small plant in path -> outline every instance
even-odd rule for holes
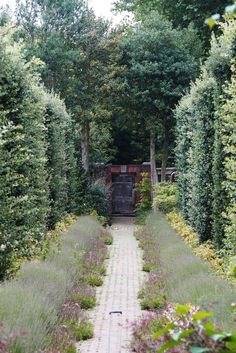
[[[77,297],[77,299],[80,304],[81,309],[85,309],[86,310],[94,308],[96,305],[96,298],[95,296],[91,297],[88,297],[81,295]]]
[[[88,281],[89,285],[91,285],[93,287],[98,287],[103,285],[103,281],[102,278],[97,275],[91,275],[88,277]]]
[[[74,328],[74,333],[77,341],[81,341],[86,340],[93,338],[93,325],[90,323],[85,321],[81,321],[76,324]]]
[[[148,273],[155,269],[155,264],[150,263],[146,263],[143,265],[143,269],[141,269],[145,272],[149,272]]]

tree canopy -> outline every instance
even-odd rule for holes
[[[215,13],[223,14],[226,6],[233,2],[229,0],[207,0],[209,1],[202,0],[198,1],[192,0],[178,0],[174,1],[170,0],[118,0],[114,1],[115,7],[118,11],[130,11],[136,14],[137,18],[144,17],[152,11],[157,11],[167,19],[172,22],[175,28],[187,28],[191,22],[199,32],[202,40],[208,45],[211,37],[211,31],[204,21]]]

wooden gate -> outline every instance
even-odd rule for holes
[[[134,213],[135,203],[135,192],[134,187],[135,183],[135,179],[134,175],[130,174],[117,174],[112,176],[112,213],[115,214],[120,214],[127,215],[132,214]]]

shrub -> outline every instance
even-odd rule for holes
[[[105,219],[109,219],[110,215],[110,208],[109,193],[108,189],[106,185],[100,181],[96,181],[96,182],[90,185],[88,189],[88,205],[91,211],[96,210],[99,216],[105,217]]]
[[[13,45],[11,39],[6,33],[8,29],[1,29],[0,34],[1,41],[0,48],[0,54],[1,58],[0,71],[1,98],[0,107],[0,209],[0,280],[4,278],[16,255],[22,257],[30,257],[45,234],[48,209],[46,157],[45,130],[44,124],[45,108],[42,100],[44,93],[38,82],[38,78],[33,73],[32,65],[24,62],[21,50],[17,45]]]
[[[75,336],[77,341],[82,341],[87,340],[93,338],[93,327],[91,323],[87,322],[78,322],[74,329]]]
[[[139,245],[143,250],[143,257],[144,261],[143,268],[144,271],[148,272],[148,279],[146,280],[144,288],[139,292],[138,296],[141,300],[140,304],[142,310],[154,310],[162,307],[166,305],[166,301],[165,284],[163,279],[163,275],[158,266],[159,261],[158,258],[158,247],[153,235],[147,228],[144,227],[135,232],[136,237],[139,241]]]
[[[91,285],[93,287],[98,287],[103,285],[103,281],[102,278],[101,278],[96,275],[91,275],[88,277],[88,281],[89,285]]]
[[[172,226],[188,245],[190,245],[194,250],[194,254],[200,257],[204,260],[208,262],[211,269],[215,272],[222,275],[227,276],[227,267],[226,263],[223,258],[220,258],[216,251],[212,242],[208,241],[204,243],[199,245],[198,238],[197,234],[193,231],[191,227],[187,225],[186,221],[182,218],[180,214],[176,212],[172,212],[167,215],[167,218]]]
[[[174,211],[167,214],[167,218],[171,225],[184,240],[189,245],[194,248],[198,246],[199,242],[198,236],[178,212]]]
[[[156,293],[156,295],[149,298],[146,297],[145,299],[141,300],[140,304],[142,310],[153,310],[151,311],[162,308],[166,305],[166,296],[163,294],[161,295],[157,295]]]
[[[145,263],[143,266],[143,271],[146,272],[150,272],[155,269],[156,265],[152,263]]]
[[[49,197],[50,203],[49,226],[52,227],[60,220],[64,217],[67,210],[68,199],[67,198],[67,186],[68,182],[66,173],[67,167],[67,152],[66,139],[67,127],[70,123],[70,117],[66,111],[65,105],[58,97],[51,94],[45,94],[46,117],[45,122],[46,127],[47,151],[47,168],[49,176]]]
[[[176,207],[177,201],[177,189],[176,184],[172,183],[162,183],[157,185],[155,192],[156,197],[155,195],[153,202],[153,206],[154,208],[158,207],[162,212],[166,213],[170,212]]]
[[[59,320],[59,314],[62,307],[68,296],[69,292],[73,292],[74,285],[80,283],[80,287],[82,291],[84,290],[80,282],[81,276],[83,276],[85,268],[82,261],[84,254],[84,250],[91,250],[91,238],[96,242],[96,238],[102,234],[102,227],[92,217],[82,217],[76,224],[72,225],[69,231],[63,239],[60,246],[60,252],[55,248],[44,262],[35,262],[25,264],[19,274],[17,279],[5,283],[0,286],[0,321],[4,323],[6,329],[6,333],[11,335],[17,332],[24,332],[25,335],[16,339],[14,345],[10,350],[14,353],[29,353],[48,347],[48,335]],[[86,307],[92,303],[96,302],[95,297],[89,297],[85,291],[82,301],[86,298]],[[72,306],[71,315],[75,315],[75,307]],[[82,309],[83,305],[77,307]],[[67,318],[68,314],[69,309],[67,309]]]
[[[235,68],[233,67],[234,75],[231,82],[226,86],[224,91],[225,97],[223,104],[219,112],[221,125],[222,142],[224,154],[224,159],[225,179],[222,183],[223,191],[226,196],[226,206],[223,214],[225,238],[223,239],[224,247],[228,256],[236,256],[236,182],[236,151],[235,147],[236,131],[236,100],[235,96],[236,92],[236,81]]]
[[[143,224],[145,220],[147,213],[150,211],[152,202],[151,199],[151,182],[150,177],[147,172],[143,172],[142,174],[141,172],[141,180],[136,186],[136,191],[139,193],[140,197],[136,210],[135,209],[136,214],[136,218],[138,222],[138,223]]]
[[[233,164],[233,158],[229,161],[223,140],[230,140],[229,134],[234,134],[234,113],[233,94],[227,97],[227,93],[223,90],[224,84],[232,77],[231,66],[232,60],[235,55],[235,36],[236,28],[234,19],[224,23],[222,36],[213,39],[209,56],[202,67],[200,77],[191,87],[190,91],[180,102],[175,114],[177,123],[176,131],[177,135],[176,160],[178,192],[179,196],[178,205],[183,216],[190,224],[199,237],[200,241],[214,240],[214,244],[219,248],[223,246],[225,236],[224,217],[225,211],[234,196],[225,197],[227,193],[223,183],[227,176],[227,159],[232,169],[228,174],[232,176]],[[228,115],[229,121],[223,127]],[[224,96],[222,109],[222,92]],[[231,100],[227,106],[227,99]],[[224,138],[225,127],[227,131]],[[231,214],[235,214],[233,208]]]
[[[70,300],[79,304],[81,308],[86,310],[94,308],[96,305],[96,297],[94,296],[89,296],[82,294],[78,294],[76,295],[72,295],[70,298]]]
[[[231,329],[235,327],[234,319],[235,315],[231,308],[231,304],[235,302],[235,291],[228,282],[219,276],[214,275],[210,270],[207,263],[193,254],[191,248],[184,243],[166,221],[165,217],[159,213],[150,216],[147,220],[148,229],[152,232],[158,245],[159,256],[159,270],[163,271],[165,276],[165,281],[167,300],[171,302],[183,304],[190,303],[201,306],[205,310],[212,310],[215,314],[214,320],[218,323],[225,329]]]
[[[184,353],[200,353],[207,352],[212,353],[235,352],[235,344],[236,334],[232,334],[226,333],[213,325],[209,320],[212,316],[212,312],[200,312],[199,307],[176,305],[177,306],[169,305],[163,310],[157,310],[154,314],[148,315],[141,319],[133,328],[133,339],[131,347],[134,352],[143,353],[149,352],[152,353],[157,352]]]

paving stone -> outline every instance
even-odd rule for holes
[[[106,261],[107,269],[107,275],[105,278],[103,286],[97,290],[97,298],[98,304],[95,309],[91,311],[90,318],[94,325],[94,338],[88,341],[77,344],[78,351],[82,353],[130,353],[129,344],[131,339],[132,327],[132,323],[141,315],[141,311],[137,296],[138,292],[141,288],[144,279],[144,275],[142,271],[142,251],[138,248],[138,243],[134,236],[135,227],[131,218],[116,218],[111,229],[114,240],[113,244],[110,248],[110,259]],[[112,311],[122,311],[122,315],[108,315]]]

